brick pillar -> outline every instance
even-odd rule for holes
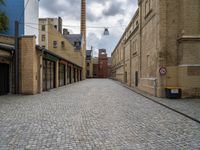
[[[25,94],[35,94],[39,91],[38,88],[38,67],[38,53],[35,47],[36,37],[34,36],[25,36],[20,39],[20,65],[19,69],[20,77],[20,93]]]

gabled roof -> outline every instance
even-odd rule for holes
[[[86,50],[86,56],[91,56],[92,54],[92,50]]]
[[[91,60],[92,58],[92,50],[86,50],[86,60]]]
[[[64,35],[65,38],[69,40],[72,45],[75,45],[73,46],[77,48],[76,49],[80,50],[81,49],[82,39],[82,35],[80,34],[71,34],[67,35]],[[78,46],[76,46],[75,43],[78,42],[81,44]]]

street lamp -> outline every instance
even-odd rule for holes
[[[104,34],[105,36],[109,35],[109,31],[108,28],[105,28],[104,30]]]

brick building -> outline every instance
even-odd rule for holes
[[[50,45],[49,40],[50,40],[55,38],[54,33],[55,32],[60,32],[58,33],[62,34],[62,18],[60,17],[56,18],[39,18],[39,45],[43,47],[44,48],[49,49],[49,43]],[[53,29],[51,28],[54,27],[54,30],[52,31],[48,31]],[[50,38],[52,39],[49,39]]]
[[[96,78],[109,78],[111,73],[110,74],[111,66],[111,58],[109,57],[107,57],[106,49],[99,49],[99,53],[97,58],[96,56],[93,60],[93,77]]]
[[[182,89],[182,97],[194,97],[200,95],[200,55],[199,51],[200,47],[200,18],[199,20],[200,6],[198,0],[183,0],[179,1],[165,0],[166,1],[158,0],[138,0],[138,9],[126,29],[112,54],[112,78],[120,81],[132,87],[137,88],[150,94],[160,97],[166,97],[165,92],[166,88]]]
[[[93,78],[98,78],[99,65],[98,61],[98,57],[94,57],[93,60]]]
[[[59,17],[58,19],[54,18],[45,18],[39,19],[40,24],[39,26],[40,30],[39,35],[39,43],[40,47],[41,47],[55,53],[69,61],[83,68],[83,59],[84,59],[83,55],[82,40],[82,36],[80,35],[76,36],[68,34],[69,35],[64,34],[63,36],[62,31],[62,19]],[[66,81],[66,84],[75,82],[77,81],[76,77],[74,77],[78,75],[75,75],[77,71],[78,70],[74,69],[72,65],[67,65],[62,63],[60,70],[62,67],[62,72],[64,73],[67,69],[63,69],[65,68],[64,66],[68,67],[68,78],[64,81],[64,74],[61,79],[65,82],[61,85],[66,85],[64,84]],[[73,43],[77,40],[73,41],[77,36],[78,38],[78,42],[79,46],[78,47],[76,43]],[[80,73],[79,71],[79,74],[83,74],[82,72]],[[71,75],[74,78],[70,78]]]
[[[98,76],[100,78],[107,78],[108,76],[108,59],[107,54],[105,49],[99,49],[98,60],[99,65]]]
[[[47,90],[79,81],[85,79],[85,51],[86,45],[84,44],[86,40],[86,25],[86,11],[85,0],[82,0],[81,23],[81,37],[78,48],[75,43],[75,45],[68,39],[62,35],[62,26],[61,28],[62,21],[59,17],[57,22],[53,19],[50,18],[46,19],[40,19],[41,23],[39,26],[39,31],[41,31],[39,35],[39,45],[35,44],[37,43],[36,36],[32,35],[28,36],[21,36],[15,39],[13,36],[4,35],[0,35],[0,96],[9,93],[32,94],[40,93]],[[36,29],[32,26],[28,26],[33,30]]]
[[[86,50],[86,77],[89,78],[93,78],[93,53],[92,55],[93,51],[91,47],[91,50]]]
[[[111,74],[112,70],[112,61],[111,57],[108,57],[108,78],[111,78],[112,72]]]
[[[0,38],[0,68],[1,72],[0,73],[1,80],[0,81],[0,95],[11,93],[15,93],[16,88],[18,85],[19,91],[16,93],[27,94],[35,94],[40,93],[47,90],[82,80],[82,66],[77,62],[73,62],[69,59],[65,55],[58,51],[53,52],[53,51],[45,49],[37,45],[36,44],[36,36],[24,36],[19,38],[19,64],[17,72],[19,73],[19,79],[16,85],[16,68],[14,59],[15,47],[12,45],[15,43],[14,38],[9,36],[1,35]]]

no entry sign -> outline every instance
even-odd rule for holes
[[[166,75],[167,71],[168,70],[164,67],[161,67],[159,70],[160,75]]]

